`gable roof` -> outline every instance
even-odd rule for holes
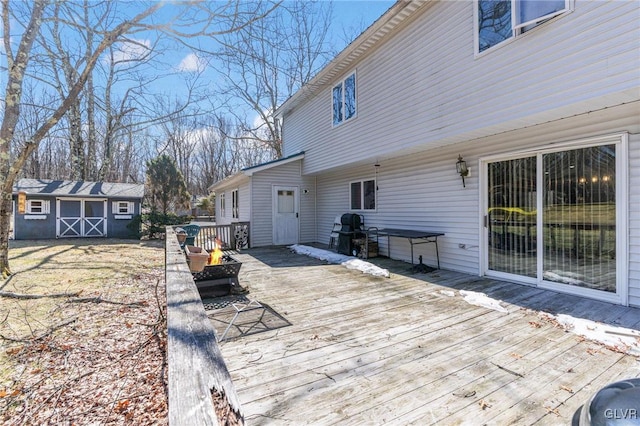
[[[23,191],[30,195],[51,195],[84,198],[98,197],[101,198],[107,197],[118,198],[134,198],[141,199],[144,195],[144,184],[100,182],[78,181],[53,180],[35,179],[21,179],[14,185],[13,192],[16,195],[19,191]]]
[[[407,22],[413,17],[417,15],[417,11],[433,1],[431,0],[398,0],[395,4],[341,52],[328,64],[317,73],[308,83],[303,86],[277,109],[275,115],[281,117],[306,100],[311,98],[324,89],[344,73],[353,67],[360,59],[382,43],[399,27]]]
[[[227,177],[209,186],[208,189],[211,192],[218,188],[239,184],[246,177],[252,176],[254,173],[266,170],[292,162],[303,159],[305,154],[303,151],[281,158],[264,163],[242,169],[241,171]]]

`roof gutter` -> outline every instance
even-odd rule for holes
[[[347,70],[363,56],[386,39],[387,35],[407,20],[419,9],[432,0],[398,0],[393,6],[352,42],[316,75],[278,108],[275,113],[276,117],[280,118],[294,108],[303,101],[310,98],[330,84]]]

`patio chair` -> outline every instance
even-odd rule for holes
[[[329,247],[330,248],[332,248],[337,244],[337,240],[339,236],[338,230],[339,232],[342,226],[341,221],[341,215],[337,215],[334,220],[333,226],[330,234]]]
[[[187,235],[185,243],[187,245],[195,245],[195,238],[198,234],[200,230],[200,226],[195,224],[188,224],[190,225],[185,225],[180,227],[187,233]]]

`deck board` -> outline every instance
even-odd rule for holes
[[[484,424],[567,424],[575,411],[595,390],[617,379],[640,376],[640,363],[636,357],[619,353],[561,330],[541,316],[541,312],[572,315],[638,329],[640,311],[545,290],[448,271],[410,275],[407,264],[380,257],[371,261],[391,271],[391,279],[377,278],[292,253],[283,247],[246,250],[236,256],[243,264],[239,282],[250,290],[249,298],[265,303],[290,322],[289,326],[224,341],[220,346],[249,424]],[[459,290],[479,291],[501,301],[507,313],[468,304],[460,295]]]

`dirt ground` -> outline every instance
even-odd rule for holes
[[[0,423],[9,425],[52,424],[108,424],[167,425],[165,286],[164,281],[164,250],[162,242],[102,239],[66,239],[38,241],[12,241],[10,245],[10,265],[13,275],[0,282]]]

